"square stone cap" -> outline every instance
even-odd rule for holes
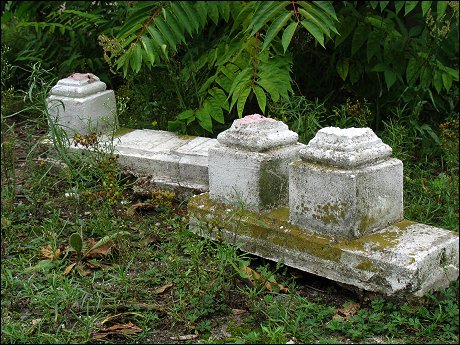
[[[319,130],[314,138],[308,144],[304,149],[301,149],[299,153],[302,160],[317,163],[343,168],[351,168],[380,161],[387,159],[391,156],[392,151],[391,147],[386,144],[369,128],[351,128],[343,129],[336,127],[326,127]]]
[[[80,98],[88,96],[105,90],[107,85],[98,78],[98,77],[91,73],[74,73],[66,78],[59,80],[55,86],[51,90],[51,95],[63,96],[75,98]]]
[[[280,121],[257,114],[252,115],[248,115],[240,119],[235,120],[230,128],[217,136],[217,139],[220,144],[230,147],[237,147],[246,150],[256,152],[260,152],[287,145],[297,144],[298,134],[289,130],[287,125]]]

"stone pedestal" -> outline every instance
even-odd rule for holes
[[[378,231],[403,219],[403,166],[400,160],[390,158],[392,149],[378,138],[370,128],[356,128],[342,129],[334,127],[328,127],[320,130],[300,154],[301,158],[290,165],[289,178],[289,195],[290,221],[294,224],[314,232],[340,238],[355,238]]]
[[[211,199],[228,204],[239,205],[248,210],[259,211],[269,210],[288,203],[288,164],[299,157],[298,152],[304,145],[297,142],[298,134],[289,130],[286,124],[254,113],[234,122],[230,129],[219,134],[217,138],[218,144],[209,149],[209,191]]]
[[[106,90],[106,84],[98,79],[98,77],[90,73],[75,73],[67,78],[59,80],[55,86],[51,89],[50,95],[47,99],[47,103],[50,119],[55,124],[64,129],[68,136],[71,137],[76,133],[83,135],[95,132],[97,133],[106,132],[114,129],[116,124],[116,105],[115,96],[113,90]]]

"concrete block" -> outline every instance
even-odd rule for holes
[[[288,266],[292,267],[368,291],[375,292],[398,298],[420,297],[427,293],[445,287],[458,278],[459,268],[459,237],[455,232],[409,221],[403,220],[371,234],[365,234],[359,238],[347,239],[317,233],[293,224],[289,222],[289,209],[284,207],[261,213],[244,210],[212,200],[207,192],[191,198],[187,206],[190,218],[189,230],[201,236],[221,240],[238,245],[242,250],[277,262],[281,261]]]
[[[155,183],[170,186],[179,186],[204,191],[208,190],[208,149],[217,144],[217,140],[206,138],[187,136],[181,136],[171,132],[155,130],[134,130],[117,138],[115,145],[115,153],[119,155],[118,162],[122,168],[136,175],[143,176],[150,176]]]
[[[315,137],[300,153],[301,159],[291,163],[289,173],[289,197],[290,221],[300,227],[339,238],[354,238],[375,232],[403,219],[403,166],[400,160],[389,158],[392,150],[385,144],[368,128],[353,128],[349,129],[325,128],[319,131]]]
[[[102,133],[114,130],[117,124],[116,113],[116,105],[115,96],[113,90],[106,90],[106,84],[98,79],[98,77],[90,73],[75,73],[67,78],[60,80],[51,90],[50,95],[47,99],[47,106],[51,121],[64,130],[69,138],[76,133],[84,135],[93,132]]]
[[[288,164],[299,157],[298,152],[305,145],[297,143],[298,135],[288,129],[287,124],[255,114],[234,121],[230,129],[219,134],[217,138],[218,144],[209,149],[209,188],[211,199],[230,204],[238,204],[245,208],[256,211],[265,211],[281,205],[287,205],[289,188],[288,183]]]

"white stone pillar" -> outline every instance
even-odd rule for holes
[[[254,114],[234,121],[231,127],[217,136],[218,145],[209,148],[209,193],[212,200],[235,205],[242,204],[245,209],[256,211],[262,211],[281,206],[287,206],[288,200],[288,164],[299,157],[298,152],[304,145],[297,142],[298,134],[289,130],[287,125],[280,121]]]
[[[400,160],[391,158],[392,149],[381,141],[370,128],[356,128],[342,129],[334,127],[320,129],[317,134],[300,153],[301,158],[290,165],[289,176],[289,194],[290,222],[308,230],[341,238],[356,238],[382,229],[403,219],[403,165]]]
[[[51,90],[50,95],[47,99],[48,110],[50,117],[50,121],[64,129],[68,137],[72,137],[74,133],[84,134],[106,132],[114,129],[116,125],[116,105],[115,96],[113,90],[106,90],[106,84],[93,74],[89,73],[75,73],[68,77],[60,80]]]

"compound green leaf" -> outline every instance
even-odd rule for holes
[[[303,8],[299,8],[298,10],[301,15],[309,22],[316,25],[326,36],[330,37],[330,31],[328,27],[325,23],[322,23],[320,19],[316,17],[314,13],[312,12],[308,12],[304,9]]]
[[[372,58],[374,56],[378,56],[380,53],[380,45],[382,37],[382,36],[379,32],[375,31],[371,31],[369,34],[367,42],[367,57],[368,63]]]
[[[422,11],[423,16],[425,16],[425,15],[431,6],[432,2],[433,1],[421,1],[421,5]]]
[[[439,18],[444,15],[447,8],[447,1],[437,1],[437,18]]]
[[[204,1],[197,1],[195,5],[197,12],[199,16],[201,26],[203,27],[205,26],[207,22],[208,12],[208,4]]]
[[[419,1],[406,1],[405,4],[405,15],[406,15],[414,9],[417,5]]]
[[[259,107],[261,110],[263,115],[264,113],[265,115],[266,99],[266,95],[263,89],[257,85],[254,85],[253,87],[253,91],[256,96]]]
[[[350,82],[353,84],[357,82],[361,76],[363,71],[362,67],[360,63],[356,61],[349,66],[349,74]]]
[[[140,44],[136,44],[134,48],[133,53],[131,57],[130,62],[131,67],[134,72],[134,73],[138,73],[140,70],[142,62],[142,49]]]
[[[209,99],[211,109],[210,110],[211,117],[218,122],[224,125],[225,121],[222,109],[221,107],[215,104],[210,100]]]
[[[188,109],[182,112],[178,115],[177,114],[177,119],[183,120],[191,118],[195,116],[195,114],[194,110],[190,109]]]
[[[190,36],[192,35],[193,27],[187,15],[184,11],[180,5],[179,7],[180,2],[176,3],[173,2],[172,5],[174,9],[172,11],[175,15],[178,20],[179,23],[183,26]]]
[[[442,73],[442,81],[446,90],[449,91],[451,87],[453,79],[452,78],[450,74],[446,73]],[[438,92],[439,94],[439,91]]]
[[[227,99],[227,97],[222,89],[220,89],[216,87],[215,87],[211,89],[207,92],[212,96],[211,100],[216,101],[219,106],[227,111],[229,111],[229,107]]]
[[[325,48],[324,41],[324,36],[322,30],[315,24],[306,20],[302,20],[301,23],[308,32],[312,34],[317,41]]]
[[[395,1],[395,12],[397,15],[404,6],[405,2],[406,1]]]
[[[196,111],[195,115],[198,120],[200,126],[206,130],[211,133],[213,132],[212,127],[212,119],[210,113],[210,107],[208,103],[209,102],[205,102],[202,108],[201,108]]]
[[[340,24],[339,33],[340,31],[340,36],[336,36],[335,39],[335,47],[338,47],[351,33],[354,29],[356,24],[356,20],[357,20],[355,16],[347,16],[342,19],[342,20]]]
[[[266,49],[274,38],[278,33],[286,24],[291,17],[292,16],[292,12],[285,12],[287,13],[283,13],[274,20],[267,31],[264,42],[261,49],[262,51]]]
[[[282,2],[275,1],[271,1],[272,4],[259,16],[254,15],[253,21],[251,23],[248,29],[252,26],[251,36],[253,35],[261,29],[264,25],[278,14],[285,6],[289,4],[289,1],[280,1]]]
[[[378,6],[379,1],[369,1],[370,4],[372,8],[373,9],[375,10]]]
[[[443,86],[443,81],[442,74],[440,71],[436,71],[434,72],[433,81],[433,85],[436,90],[438,93],[438,95],[441,91]]]
[[[288,26],[284,31],[282,37],[282,44],[284,51],[285,53],[287,49],[288,48],[296,29],[298,25],[298,22],[296,21],[288,25]]]
[[[385,70],[384,73],[385,81],[387,85],[387,89],[389,90],[396,80],[397,78],[396,74],[394,71],[387,69],[389,70]]]
[[[147,56],[148,60],[152,66],[154,64],[156,55],[152,44],[149,38],[144,35],[141,38],[141,42],[143,46]]]
[[[314,4],[322,9],[327,15],[331,17],[336,21],[338,21],[334,8],[331,1],[313,1]]]
[[[418,63],[416,58],[412,57],[408,62],[406,70],[406,80],[409,86],[414,85],[418,77],[418,72],[419,74],[420,68],[419,63]]]
[[[185,43],[184,30],[181,24],[178,23],[176,17],[168,11],[165,11],[165,22],[168,24],[171,31],[174,35],[175,40],[177,43],[181,42]]]
[[[389,2],[390,1],[379,1],[380,9],[381,12],[385,9]]]
[[[275,102],[279,101],[280,95],[277,89],[277,86],[268,79],[260,79],[258,82],[258,84],[270,94],[271,99]]]
[[[209,10],[208,14],[211,19],[216,26],[218,24],[219,16],[219,11],[217,6],[218,6],[217,2],[213,1],[209,1],[211,2],[207,2],[208,12]]]
[[[348,74],[349,68],[349,59],[347,58],[340,58],[336,66],[336,68],[337,72],[342,79],[343,80],[345,80]]]
[[[191,3],[192,2],[184,1],[180,1],[179,4],[183,9],[187,16],[194,30],[198,33],[200,26],[199,19],[198,21],[199,16],[195,8]]]
[[[368,37],[369,28],[364,23],[360,23],[356,28],[355,32],[352,39],[352,43],[351,56],[353,56],[361,47],[367,39]]]
[[[424,66],[420,74],[420,84],[422,88],[428,88],[430,85],[432,81],[432,75],[431,70],[428,66]]]
[[[323,24],[329,29],[334,32],[338,34],[338,32],[331,18],[326,14],[319,8],[311,5],[309,2],[302,1],[300,2],[299,2],[305,10],[313,16],[322,24]]]
[[[237,110],[239,118],[241,118],[243,113],[245,104],[250,92],[251,92],[251,87],[248,85],[246,88],[242,89],[238,97],[237,106]]]

